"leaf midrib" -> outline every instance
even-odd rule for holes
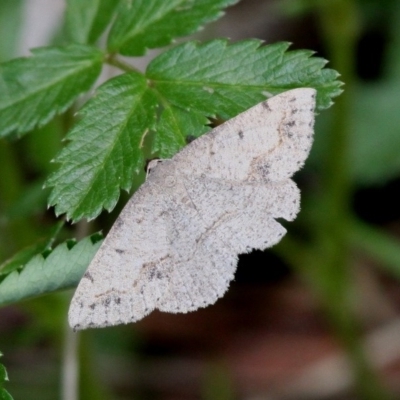
[[[287,90],[289,86],[281,86],[281,87],[273,85],[253,85],[247,84],[249,85],[243,85],[215,82],[211,82],[205,81],[201,82],[197,81],[190,81],[168,80],[152,80],[156,83],[167,84],[178,84],[184,86],[193,86],[197,87],[206,85],[211,86],[218,88],[238,88],[238,90],[247,89],[251,88],[263,90],[271,89],[278,90]]]

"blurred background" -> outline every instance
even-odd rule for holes
[[[229,37],[234,40],[256,37],[268,42],[291,41],[293,49],[311,49],[331,62],[328,66],[340,71],[345,91],[331,108],[317,116],[316,140],[305,169],[294,176],[302,191],[302,210],[296,222],[288,225],[288,236],[274,249],[241,256],[236,276],[226,296],[211,307],[183,316],[155,312],[136,324],[72,334],[65,322],[71,292],[56,293],[0,309],[0,349],[11,380],[7,388],[15,399],[43,400],[52,399],[75,400],[70,394],[75,368],[75,352],[78,347],[80,400],[177,399],[315,400],[382,399],[400,399],[400,2],[394,0],[243,0],[230,8],[222,19],[206,27],[196,38]],[[68,112],[19,140],[0,140],[0,263],[19,250],[49,235],[56,222],[52,210],[46,211],[47,193],[41,188],[45,178],[56,167],[49,162],[62,147],[61,140],[73,123],[73,112]],[[0,62],[29,53],[29,48],[63,42],[64,0],[0,0]],[[84,228],[88,233],[103,229],[106,233],[121,208]],[[82,225],[63,227],[59,240],[82,236]],[[102,78],[108,78],[117,72],[106,67]],[[147,59],[129,61],[142,69]]]

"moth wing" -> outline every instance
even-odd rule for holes
[[[181,183],[172,189],[155,184],[156,179],[152,175],[148,180],[131,198],[105,239],[80,282],[72,299],[69,312],[69,324],[76,330],[94,327],[102,327],[125,323],[134,322],[141,319],[155,309],[172,312],[187,312],[212,303],[225,292],[234,272],[237,258],[235,254],[224,251],[216,238],[207,237],[205,227],[201,216],[192,206],[184,203],[185,189]],[[228,269],[228,275],[220,269]]]
[[[179,201],[179,208],[170,214],[170,227],[174,228],[169,234],[172,252],[176,256],[165,261],[165,265],[175,259],[174,264],[164,269],[168,274],[168,289],[161,298],[156,308],[168,312],[187,312],[215,303],[217,299],[223,296],[234,276],[237,264],[237,255],[256,249],[265,249],[279,242],[286,232],[285,228],[274,218],[294,219],[299,209],[300,193],[293,181],[289,179],[283,182],[267,185],[256,182],[249,184],[232,184],[204,177],[197,180],[183,182],[188,195],[193,201],[193,209]]]
[[[111,229],[80,282],[72,299],[69,311],[69,324],[76,330],[91,327],[100,327],[137,321],[152,311],[156,305],[158,293],[154,289],[154,283],[151,278],[155,272],[154,268],[157,264],[170,257],[170,247],[164,212],[165,207],[162,193],[150,184],[145,183],[131,198]]]
[[[137,321],[156,308],[172,312],[187,312],[213,303],[224,294],[234,276],[238,254],[254,248],[264,249],[276,243],[286,231],[274,218],[282,217],[291,220],[297,214],[299,207],[299,191],[289,177],[300,168],[308,154],[312,140],[315,100],[315,89],[295,89],[274,97],[248,110],[191,143],[174,157],[167,166],[156,166],[156,171],[131,199],[112,228],[81,281],[72,300],[69,315],[70,324],[75,330],[93,326],[99,327]],[[166,183],[178,181],[176,186]]]
[[[277,181],[290,177],[304,164],[312,145],[316,90],[309,88],[301,88],[288,91],[273,97],[249,109],[212,130],[209,134],[202,136],[189,144],[182,150],[174,156],[173,161],[179,165],[179,170],[184,174],[200,176],[204,174],[211,178],[240,182],[247,180],[251,176],[258,175],[258,179]]]

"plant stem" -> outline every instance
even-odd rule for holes
[[[79,354],[80,376],[79,389],[80,399],[84,400],[88,399],[93,400],[108,400],[114,398],[109,392],[105,382],[98,378],[98,369],[96,363],[96,353],[94,343],[95,342],[94,338],[95,332],[89,330],[80,332],[80,350]]]
[[[63,357],[62,380],[61,378],[62,386],[62,391],[61,396],[62,400],[78,400],[78,362],[77,357],[79,342],[79,334],[72,331],[68,324],[65,324],[64,333],[64,348]]]
[[[116,57],[116,56],[112,54],[106,56],[105,62],[110,65],[114,66],[120,69],[125,72],[136,72],[141,73],[141,71],[140,71],[131,65],[117,58]]]
[[[321,206],[322,210],[317,234],[318,264],[312,268],[317,280],[321,297],[335,332],[345,348],[355,371],[356,388],[359,398],[370,400],[381,400],[390,398],[379,382],[367,360],[362,347],[359,326],[354,314],[352,299],[354,291],[349,255],[349,246],[346,229],[350,216],[349,206],[351,190],[349,148],[350,129],[349,124],[352,101],[351,96],[353,84],[355,83],[354,68],[354,58],[356,41],[358,36],[358,11],[354,0],[325,0],[318,3],[320,26],[328,48],[333,67],[340,72],[346,85],[344,94],[339,97],[333,109],[334,116],[332,129],[329,133],[325,169],[323,177]]]

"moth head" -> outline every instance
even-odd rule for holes
[[[153,159],[148,162],[146,171],[147,175],[148,175],[154,171],[151,170],[154,170],[157,166],[159,164],[163,162],[165,160],[159,159]]]
[[[152,181],[154,183],[167,187],[171,187],[175,186],[175,168],[172,162],[169,160],[156,159],[149,162],[147,169],[147,179]]]

